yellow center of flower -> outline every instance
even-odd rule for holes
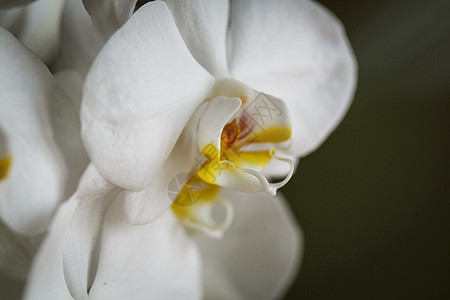
[[[6,178],[7,177],[11,166],[12,160],[10,155],[9,155],[5,158],[0,158],[0,180],[2,180]]]

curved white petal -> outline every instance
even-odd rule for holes
[[[317,148],[342,119],[352,98],[356,80],[356,63],[343,29],[338,20],[318,4],[309,1],[279,0],[238,0],[231,3],[231,29],[229,43],[230,71],[235,78],[256,89],[276,96],[286,101],[292,116],[292,145],[290,152],[296,156],[303,156]]]
[[[108,37],[112,34],[126,22],[132,14],[134,9],[136,5],[137,0],[83,0],[83,3],[87,11],[91,17],[95,25]]]
[[[10,9],[0,10],[0,25],[11,31],[16,37],[36,54],[40,59],[46,63],[50,63],[54,58],[59,50],[60,32],[60,24],[62,12],[65,0],[39,0],[24,6],[16,7]]]
[[[66,98],[45,66],[8,32],[0,27],[0,76],[1,80],[0,91],[0,126],[9,149],[12,160],[11,169],[7,177],[0,182],[0,215],[3,221],[13,230],[24,234],[35,234],[45,230],[54,209],[63,196],[66,173],[63,157],[57,146],[58,139],[55,143],[56,132],[52,129],[52,125],[59,124],[58,120],[63,121],[65,116],[52,115],[53,112],[66,111]]]
[[[91,164],[81,178],[79,187],[71,199],[62,204],[56,215],[48,233],[35,259],[29,276],[25,293],[25,299],[86,299],[88,291],[88,284],[92,283],[94,272],[91,268],[96,263],[92,259],[95,245],[98,240],[102,219],[106,208],[118,191],[117,187],[110,183],[101,176],[92,164]]]
[[[109,299],[113,300],[132,299],[200,299],[202,294],[202,281],[199,251],[194,242],[185,234],[184,230],[170,210],[165,214],[150,224],[138,226],[127,224],[120,201],[118,201],[109,209],[104,222],[101,249],[100,248],[98,270],[89,294],[94,299]]]
[[[103,36],[97,27],[93,24],[92,20],[80,0],[68,0],[63,11],[61,34],[61,67],[66,68],[75,69],[84,78],[88,71],[91,64],[106,41],[106,37]]]
[[[66,232],[78,203],[77,201],[66,201],[59,207],[51,226],[46,236],[41,245],[39,250],[32,263],[32,266],[28,275],[23,297],[24,300],[71,300],[75,299],[70,294],[64,279],[63,266],[63,243]]]
[[[215,0],[211,1],[191,0],[187,1],[165,0],[174,18],[178,28],[187,46],[194,57],[200,64],[212,74],[217,77],[223,77],[227,75],[228,71],[226,53],[226,37],[228,29],[229,5],[229,0]]]
[[[140,191],[126,191],[124,201],[124,209],[128,222],[132,224],[146,224],[151,222],[164,213],[170,206],[174,199],[173,195],[180,191],[175,187],[172,191],[171,183],[178,178],[188,174],[197,167],[200,162],[196,156],[197,150],[195,142],[196,138],[196,128],[201,110],[196,112],[184,129],[172,151],[161,170],[151,183],[144,189]]]
[[[76,193],[72,197],[69,201],[79,202],[72,216],[64,237],[63,254],[62,262],[66,284],[69,291],[72,296],[77,299],[81,299],[87,295],[89,286],[92,282],[95,271],[93,268],[95,265],[94,253],[96,244],[99,239],[103,216],[105,211],[109,204],[117,193],[119,189],[100,175],[95,167],[91,164],[83,175]]]
[[[82,133],[88,152],[94,164],[107,179],[124,188],[139,190],[147,186],[163,165],[182,130],[198,105],[203,101],[213,84],[213,78],[193,59],[180,36],[170,13],[165,4],[158,1],[142,6],[124,26],[119,29],[104,46],[92,66],[85,83],[81,113]]]
[[[230,98],[219,96],[208,102],[205,107],[202,113],[197,126],[198,135],[197,142],[199,151],[202,152],[207,147],[213,147],[219,155],[221,135],[223,128],[240,107],[242,102],[239,98]]]
[[[109,189],[100,178],[86,176],[86,183],[93,179],[96,183],[76,197],[91,197],[88,201],[79,201],[72,199],[63,204],[39,253],[34,262],[28,281],[24,299],[44,299],[48,300],[77,299],[200,299],[202,290],[201,285],[200,260],[198,250],[193,242],[185,235],[184,231],[170,211],[151,224],[139,226],[128,224],[123,213],[122,204],[123,194],[119,194],[110,206],[106,207],[99,203],[112,196]],[[99,243],[98,256],[95,256],[95,246]],[[98,200],[98,195],[95,191],[99,188],[102,194]],[[107,213],[103,219],[105,208]]]
[[[281,196],[272,197],[264,193],[250,194],[234,192],[228,192],[223,194],[233,202],[235,212],[234,221],[221,240],[196,238],[203,258],[204,289],[205,299],[272,299],[281,297],[293,279],[298,270],[303,251],[303,239],[301,231],[287,204]]]
[[[173,158],[169,157],[166,163],[158,174],[145,189],[138,191],[127,190],[125,194],[124,210],[130,224],[146,224],[153,221],[164,213],[169,208],[172,203],[168,193],[168,187],[172,178],[178,174],[183,174],[189,172],[190,165],[185,162],[174,164]]]

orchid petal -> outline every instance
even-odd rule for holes
[[[180,36],[170,13],[164,2],[152,2],[140,8],[123,27],[118,30],[105,45],[92,66],[85,83],[81,113],[82,133],[88,152],[94,164],[107,179],[124,188],[138,190],[143,189],[161,168],[166,160],[183,128],[198,105],[202,102],[213,85],[213,78],[193,59]]]
[[[172,213],[168,212],[150,224],[141,226],[129,225],[123,212],[122,205],[123,194],[118,194],[110,205],[107,204],[114,196],[115,187],[103,180],[91,165],[83,178],[76,197],[63,204],[33,265],[26,288],[25,299],[157,299],[169,298],[198,299],[201,295],[200,256],[194,242],[187,237]],[[95,257],[95,247],[98,242],[99,252]],[[83,201],[76,200],[84,197],[90,198]]]
[[[0,76],[2,83],[0,90],[1,97],[0,114],[0,130],[3,134],[0,143],[5,145],[10,152],[11,158],[11,169],[7,177],[0,181],[0,215],[3,221],[14,231],[25,234],[36,234],[45,230],[54,209],[63,196],[66,177],[66,170],[63,157],[57,146],[63,147],[68,151],[77,143],[76,136],[68,138],[65,134],[72,134],[77,121],[75,113],[70,111],[71,104],[45,66],[8,32],[0,27],[0,43],[1,47],[0,56]]]
[[[83,175],[76,193],[67,201],[60,206],[48,233],[34,262],[29,276],[24,299],[87,299],[88,284],[91,284],[95,273],[94,267],[96,262],[93,258],[94,249],[99,239],[100,229],[104,213],[108,205],[117,193],[119,189],[101,176],[92,164],[90,165]]]
[[[240,193],[229,191],[226,196],[232,201],[235,212],[234,221],[221,240],[196,238],[204,261],[203,266],[205,299],[269,299],[280,298],[295,276],[303,251],[302,233],[282,196],[272,197],[264,193],[252,194]]]
[[[140,191],[131,191],[129,190],[125,192],[124,209],[128,222],[132,224],[146,224],[151,222],[164,213],[169,208],[172,203],[173,199],[170,194],[179,190],[175,187],[175,191],[171,191],[169,185],[179,177],[190,173],[198,164],[195,157],[197,151],[195,142],[196,136],[196,125],[200,116],[201,108],[193,116],[184,129],[172,151],[169,157],[162,168],[160,172],[146,188]],[[192,158],[190,160],[185,158]]]
[[[223,77],[228,74],[226,52],[226,36],[228,28],[229,4],[229,0],[200,1],[202,0],[179,1],[175,0],[165,0],[174,18],[180,32],[187,46],[194,57],[200,64],[212,74],[217,77]]]
[[[70,294],[64,279],[63,264],[63,243],[66,231],[70,224],[71,219],[74,212],[77,207],[78,201],[66,201],[59,207],[54,219],[46,236],[41,245],[39,250],[34,259],[27,279],[23,297],[24,300],[71,300],[75,299]]]
[[[0,25],[11,32],[35,54],[46,63],[50,63],[57,53],[59,45],[61,15],[63,10],[64,0],[41,0],[27,5],[3,10],[0,10]]]
[[[137,0],[83,0],[83,3],[87,11],[91,17],[95,25],[108,37],[112,34],[119,28],[129,19],[133,12],[136,5]]]
[[[68,289],[71,295],[76,299],[81,299],[87,295],[89,287],[93,280],[95,263],[94,255],[95,247],[99,239],[101,225],[105,211],[109,204],[118,192],[118,187],[107,181],[100,175],[95,167],[91,163],[83,175],[76,193],[72,197],[69,201],[79,202],[72,216],[70,224],[65,235],[63,250],[63,263],[64,275]]]
[[[139,226],[127,224],[120,201],[116,201],[108,211],[104,223],[102,241],[99,257],[99,263],[96,277],[89,294],[94,299],[191,299],[200,299],[202,292],[201,272],[199,251],[194,242],[185,234],[184,230],[179,224],[173,214],[169,210],[165,214],[150,224]]]
[[[198,123],[198,135],[197,139],[198,143],[199,151],[203,152],[206,147],[214,147],[218,155],[219,154],[222,129],[241,106],[241,100],[238,98],[230,98],[219,96],[208,102],[203,111]]]
[[[289,110],[284,102],[281,100],[268,94],[260,93],[258,96],[245,106],[241,115],[240,120],[247,127],[250,132],[246,140],[252,143],[268,143],[275,144],[287,141],[291,138],[291,123]]]
[[[311,1],[245,0],[232,1],[231,9],[230,58],[230,71],[233,77],[258,90],[275,95],[285,101],[292,116],[292,145],[290,152],[296,156],[304,156],[318,147],[342,119],[349,106],[355,88],[356,76],[356,63],[343,29],[338,20],[319,5]]]
[[[174,176],[178,173],[185,173],[183,171],[177,172],[170,168],[169,169],[167,163],[158,175],[152,182],[151,184],[144,189],[139,191],[126,191],[125,196],[124,209],[128,218],[128,222],[135,225],[140,224],[146,224],[153,221],[164,213],[169,208],[172,203],[169,197],[167,187]]]
[[[68,68],[76,70],[84,78],[88,71],[91,64],[106,41],[106,37],[104,37],[97,27],[93,24],[92,20],[80,0],[68,0],[63,11],[62,23],[61,52],[61,66],[64,68]]]

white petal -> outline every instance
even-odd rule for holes
[[[11,31],[16,37],[36,54],[40,59],[46,63],[50,63],[57,53],[59,49],[60,26],[61,16],[65,0],[40,0],[28,5],[22,6],[0,11],[0,25]]]
[[[66,171],[63,158],[57,146],[52,125],[61,124],[65,116],[51,115],[51,113],[65,110],[66,98],[45,66],[8,32],[0,27],[0,76],[1,80],[0,91],[1,98],[0,113],[0,127],[3,132],[4,142],[9,150],[12,158],[11,169],[6,179],[0,182],[0,215],[3,221],[13,230],[24,234],[35,234],[45,230],[54,209],[63,196]]]
[[[348,107],[354,91],[356,79],[356,63],[343,29],[338,20],[319,5],[309,1],[245,0],[232,1],[231,12],[231,31],[229,43],[232,49],[230,53],[230,71],[235,78],[258,90],[274,95],[284,100],[290,109],[292,120],[292,146],[290,151],[296,156],[303,156],[317,148],[342,119]]]
[[[180,32],[188,48],[196,60],[213,75],[219,78],[228,75],[226,55],[226,36],[228,28],[229,6],[229,0],[223,0],[205,1],[197,0],[183,1],[169,0],[165,0],[174,18]]]
[[[67,201],[60,206],[45,238],[38,252],[33,261],[31,269],[28,276],[23,297],[24,300],[70,300],[74,299],[70,294],[64,279],[63,266],[63,243],[66,232],[78,203],[77,201]]]
[[[63,203],[57,213],[46,237],[35,259],[29,276],[24,299],[86,299],[88,291],[88,284],[92,283],[94,272],[91,268],[91,257],[98,238],[104,211],[119,189],[107,181],[99,173],[91,164],[84,173],[77,191],[70,200]]]
[[[180,190],[169,191],[169,184],[177,177],[189,174],[199,163],[195,160],[197,152],[195,141],[196,139],[196,129],[200,113],[197,111],[186,126],[167,160],[161,170],[151,183],[144,189],[140,191],[131,191],[129,190],[125,192],[124,209],[129,223],[134,224],[146,224],[154,220],[165,212],[170,206],[174,199],[168,194],[172,192],[176,193]]]
[[[129,225],[126,221],[122,207],[122,194],[118,195],[114,201],[107,209],[106,215],[103,220],[103,213],[105,206],[96,204],[98,200],[92,192],[102,186],[100,178],[89,178],[97,181],[92,190],[83,192],[84,197],[91,195],[95,197],[87,201],[80,202],[73,199],[64,204],[58,214],[47,238],[33,265],[26,289],[25,299],[120,299],[200,299],[202,290],[201,285],[200,260],[198,250],[193,242],[185,235],[184,231],[170,211],[154,222],[144,226]],[[100,242],[98,258],[93,257],[96,242]],[[101,233],[96,232],[102,223]]]
[[[83,3],[91,17],[95,25],[107,36],[111,35],[127,21],[132,14],[136,4],[137,0],[83,0]]]
[[[290,139],[291,133],[291,122],[289,110],[284,102],[271,95],[261,93],[254,99],[252,99],[250,103],[243,108],[241,115],[241,119],[251,131],[247,139],[251,141],[251,143],[266,143],[273,144],[285,142]]]
[[[106,38],[99,31],[97,27],[93,24],[92,20],[80,0],[67,0],[67,2],[63,12],[62,25],[62,35],[61,40],[62,44],[61,55],[61,67],[75,69],[84,79],[92,62],[106,41]]]
[[[102,243],[99,255],[99,262],[97,274],[89,294],[94,299],[109,299],[113,300],[132,299],[200,299],[202,292],[202,281],[199,251],[193,241],[187,237],[182,227],[177,221],[170,210],[151,224],[139,226],[127,224],[120,201],[116,202],[109,210],[104,222],[103,230]]]
[[[77,191],[69,201],[74,201],[79,202],[76,209],[71,217],[71,221],[66,232],[64,237],[63,256],[63,264],[64,274],[68,290],[73,297],[77,299],[85,297],[87,294],[89,286],[92,282],[95,271],[92,267],[96,263],[93,259],[95,247],[99,238],[104,213],[109,204],[118,192],[118,188],[103,178],[98,172],[93,165],[90,165],[82,177]]]
[[[298,270],[303,251],[303,240],[301,231],[298,225],[284,200],[281,196],[273,197],[263,193],[251,194],[228,192],[227,197],[233,202],[235,214],[233,223],[224,236],[223,240],[216,240],[201,238],[197,239],[204,260],[203,264],[205,299],[269,299],[280,298],[293,279]]]
[[[164,2],[152,2],[140,8],[123,27],[114,34],[103,48],[92,66],[85,83],[81,113],[83,138],[92,161],[106,178],[122,187],[130,189],[143,189],[163,165],[182,130],[198,105],[204,100],[213,83],[213,78],[193,59],[185,45]]]
[[[198,145],[198,149],[200,152],[209,146],[214,147],[219,155],[221,135],[223,128],[240,107],[242,102],[239,98],[229,98],[220,96],[222,97],[217,97],[207,103],[198,122],[198,137],[197,141]]]

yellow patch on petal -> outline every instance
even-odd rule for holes
[[[242,169],[249,169],[247,168],[261,170],[268,164],[272,157],[271,153],[270,151],[250,152],[242,152],[238,153],[228,151],[226,155],[225,159],[233,163],[237,168]]]
[[[5,158],[0,158],[0,180],[2,180],[6,178],[9,172],[11,166],[12,160],[11,156],[9,156]]]
[[[187,180],[172,203],[172,207],[177,208],[186,208],[191,206],[201,199],[205,201],[214,200],[218,191],[218,187],[216,186],[210,185],[201,180],[198,176],[194,175]]]
[[[220,151],[218,147],[215,144],[211,143],[210,143],[203,148],[201,152],[204,157],[208,159],[206,160],[218,160],[220,157]]]
[[[238,171],[227,161],[221,161],[217,159],[215,160],[209,160],[205,163],[199,169],[196,174],[200,179],[209,184],[218,185],[218,180],[221,175],[226,172],[236,173],[236,177]]]
[[[171,206],[172,212],[177,216],[178,220],[188,228],[201,231],[213,237],[220,237],[221,233],[225,227],[229,226],[229,222],[225,223],[219,224],[212,218],[212,209],[217,203],[217,199],[219,190],[218,186],[207,184],[195,175],[192,175],[184,185]],[[194,188],[194,192],[190,189]]]
[[[284,142],[290,139],[291,137],[291,127],[274,127],[276,126],[269,128],[262,131],[258,131],[254,133],[252,137],[250,137],[252,143],[279,143]]]

